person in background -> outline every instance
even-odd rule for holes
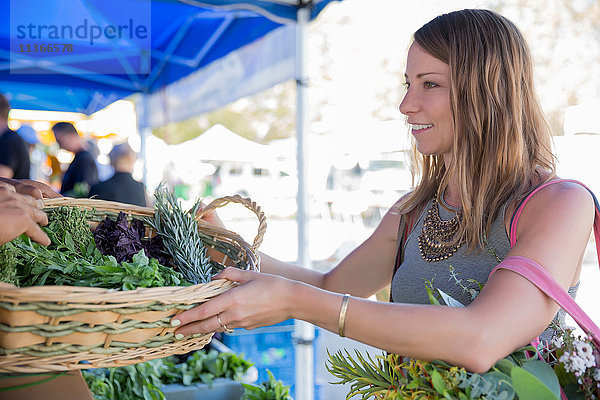
[[[30,178],[37,181],[42,181],[46,179],[42,169],[42,167],[46,160],[46,155],[44,151],[40,149],[37,145],[40,142],[37,131],[29,125],[23,125],[15,131],[17,132],[27,145],[29,155],[31,163],[30,164]]]
[[[8,127],[8,121],[10,109],[10,104],[4,95],[0,94],[0,177],[20,179],[30,179],[30,161],[28,149],[24,140],[15,132]]]
[[[119,202],[143,206],[147,206],[146,190],[143,183],[136,181],[132,176],[134,165],[137,158],[135,153],[127,143],[115,145],[109,154],[110,161],[115,173],[111,178],[103,182],[98,183],[92,186],[89,193],[90,197],[94,196],[99,199]]]
[[[75,197],[87,197],[90,187],[98,182],[98,173],[95,161],[88,150],[85,142],[80,136],[73,124],[66,122],[58,122],[52,128],[56,140],[60,147],[75,154],[73,159],[63,177],[60,193],[64,195],[69,195]]]
[[[27,125],[21,125],[16,131],[23,140],[24,140],[27,145],[29,152],[31,152],[35,146],[39,141],[37,132],[31,126]]]

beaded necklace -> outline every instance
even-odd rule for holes
[[[448,220],[442,220],[439,214],[438,196],[435,195],[431,206],[428,210],[423,222],[423,227],[418,239],[419,250],[423,259],[429,262],[441,261],[448,258],[457,251],[461,244],[459,240],[453,244],[452,241],[459,228],[459,224],[462,216],[462,210],[459,210],[454,217]]]

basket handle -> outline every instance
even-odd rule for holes
[[[253,241],[252,248],[256,251],[261,244],[267,227],[266,218],[260,207],[253,201],[249,198],[244,198],[239,195],[234,195],[232,196],[225,196],[214,200],[208,205],[197,213],[196,218],[199,219],[209,211],[222,207],[230,203],[237,203],[242,205],[251,211],[257,216],[259,223],[257,234]]]

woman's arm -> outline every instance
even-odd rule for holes
[[[500,270],[491,277],[480,294],[469,306],[462,308],[439,306],[383,303],[354,298],[350,299],[346,320],[346,336],[393,353],[426,360],[440,359],[476,372],[487,371],[494,362],[527,343],[547,327],[557,311],[557,306],[527,280],[509,271]],[[242,327],[250,329],[279,322],[288,318],[296,318],[308,321],[336,333],[342,296],[307,284],[273,276],[228,268],[218,276],[236,281],[241,285],[210,301],[178,316],[176,320],[185,325],[176,332],[185,335],[195,332],[208,332],[222,330],[215,316],[219,313],[222,322],[230,327]],[[577,279],[574,275],[589,238],[594,216],[593,201],[585,189],[576,184],[560,183],[545,188],[533,197],[523,211],[518,230],[518,242],[509,254],[528,257],[545,267],[554,278],[566,288]]]
[[[355,296],[367,297],[377,292],[390,283],[395,259],[397,234],[400,217],[393,206],[385,215],[378,226],[370,237],[340,262],[337,266],[327,273],[323,273],[280,261],[261,253],[261,272],[277,275],[290,279],[306,283],[319,288],[338,293],[349,293]]]
[[[403,199],[402,197],[384,216],[382,220],[371,236],[329,272],[324,273],[295,265],[278,260],[260,252],[261,260],[260,269],[262,273],[277,275],[292,280],[300,281],[325,290],[342,293],[350,293],[355,296],[368,297],[390,284],[396,250],[397,235],[400,217],[395,208]],[[225,228],[224,224],[213,209],[202,216],[202,220],[212,225]]]

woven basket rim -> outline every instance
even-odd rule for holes
[[[33,302],[71,303],[78,304],[101,303],[107,304],[118,303],[136,304],[154,301],[165,304],[193,304],[198,302],[198,294],[202,292],[208,292],[218,289],[231,288],[237,285],[233,282],[225,279],[218,279],[211,282],[188,286],[168,286],[144,288],[140,288],[125,291],[116,289],[59,285],[34,286],[21,288],[10,284],[0,284],[0,302],[24,303]]]

